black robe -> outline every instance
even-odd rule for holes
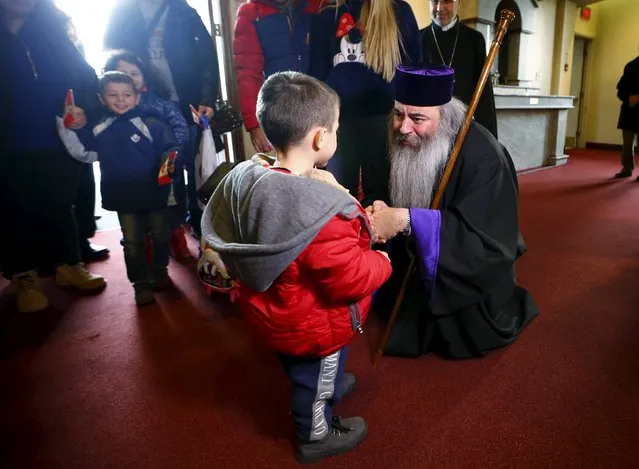
[[[381,300],[378,309],[389,314],[408,266],[407,246],[416,257],[415,269],[385,352],[389,355],[414,357],[433,352],[446,358],[468,358],[482,356],[491,350],[509,345],[538,313],[537,307],[528,292],[515,283],[514,264],[522,249],[518,225],[518,188],[515,170],[509,155],[484,127],[472,123],[444,195],[441,210],[411,209],[412,234],[410,238],[398,236],[389,245],[394,274],[375,300]]]
[[[633,95],[639,95],[639,56],[628,63],[624,68],[624,72],[620,80],[617,85],[617,96],[622,102],[618,124],[618,129],[634,132],[639,132],[639,104],[631,108],[629,104],[629,97]]]
[[[454,95],[468,106],[476,87],[486,60],[486,44],[483,36],[480,32],[461,23],[458,19],[456,24],[449,31],[444,31],[437,25],[433,23],[420,31],[423,60],[428,63],[439,64],[443,63],[433,36],[433,28],[446,65],[450,65],[452,56],[452,67],[455,72],[455,80]],[[475,112],[475,120],[486,128],[498,139],[497,124],[494,94],[490,78],[486,83]],[[455,43],[458,31],[459,35],[456,48]]]

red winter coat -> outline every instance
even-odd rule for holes
[[[258,293],[240,285],[239,304],[246,322],[269,347],[287,355],[320,357],[328,355],[344,347],[365,322],[372,301],[372,293],[388,280],[392,269],[389,261],[381,254],[370,249],[370,237],[360,218],[347,220],[336,215],[319,233],[311,243],[293,263],[281,274],[267,291]]]
[[[240,6],[238,10],[233,43],[235,69],[237,77],[240,106],[246,129],[250,130],[259,127],[256,115],[256,104],[259,91],[266,77],[279,71],[292,70],[306,73],[308,69],[308,36],[310,25],[310,16],[318,10],[323,0],[298,0],[292,18],[287,18],[270,0],[250,0]]]

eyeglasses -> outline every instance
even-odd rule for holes
[[[453,5],[457,3],[457,0],[430,0],[430,3],[434,4],[432,5],[436,5],[440,4],[448,6]]]

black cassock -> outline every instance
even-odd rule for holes
[[[486,41],[480,32],[461,23],[458,19],[456,24],[449,31],[444,31],[437,25],[433,23],[420,31],[423,61],[435,64],[443,64],[451,66],[455,72],[455,79],[454,96],[469,105],[486,60]],[[475,120],[485,127],[498,139],[495,103],[492,83],[489,79],[486,83],[475,112]],[[433,36],[433,28],[437,39],[437,44]],[[455,48],[456,37],[458,42]]]
[[[484,127],[472,123],[443,198],[440,210],[410,208],[412,233],[409,237],[397,236],[389,245],[394,274],[376,297],[378,309],[389,314],[406,272],[409,259],[408,250],[415,255],[415,270],[384,354],[399,356],[419,356],[430,352],[449,358],[468,358],[482,356],[491,350],[511,344],[523,329],[539,312],[529,292],[515,284],[514,261],[522,252],[518,223],[518,189],[516,173],[509,155]]]

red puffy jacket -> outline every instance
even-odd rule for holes
[[[318,11],[325,0],[296,0],[298,5],[302,1],[307,3],[302,15],[295,15],[291,23],[270,0],[249,0],[238,8],[233,42],[234,60],[241,109],[246,130],[250,130],[259,127],[256,115],[256,105],[258,94],[266,76],[282,70],[308,71],[308,35],[311,15]],[[279,18],[268,19],[276,14]]]
[[[240,285],[239,290],[239,306],[248,325],[271,348],[287,355],[319,357],[328,355],[344,347],[365,322],[372,299],[372,293],[387,281],[392,271],[390,262],[380,253],[370,249],[370,237],[360,218],[349,220],[336,216],[320,231],[313,241],[291,265],[281,274],[269,289],[261,294]]]

